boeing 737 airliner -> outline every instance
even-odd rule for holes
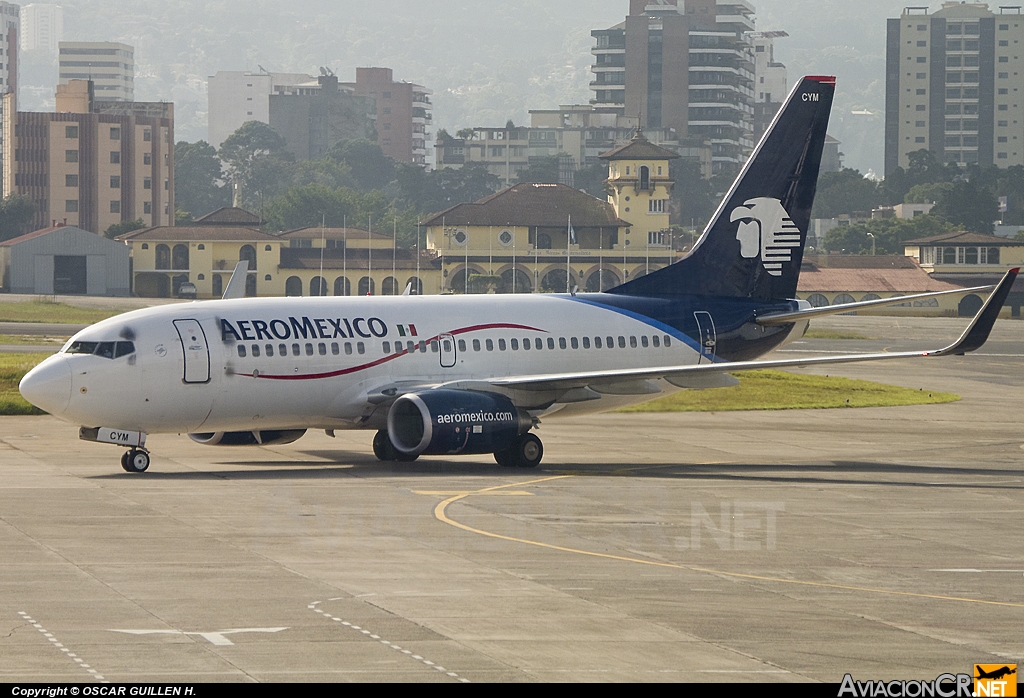
[[[832,77],[806,77],[797,83],[692,251],[673,265],[598,294],[265,298],[236,298],[244,270],[230,281],[224,299],[134,311],[90,326],[25,376],[19,388],[26,399],[58,418],[80,425],[80,438],[126,447],[121,466],[129,472],[145,472],[151,460],[144,441],[150,433],[187,433],[196,441],[210,445],[289,444],[308,430],[373,429],[373,450],[381,460],[413,460],[421,455],[492,454],[500,465],[532,468],[541,462],[543,447],[532,430],[542,419],[601,411],[642,402],[681,388],[713,388],[736,383],[730,373],[752,369],[960,354],[979,348],[986,340],[1018,270],[1008,272],[960,339],[948,348],[930,351],[759,361],[755,359],[803,334],[810,318],[935,294],[816,308],[794,299],[835,84]]]

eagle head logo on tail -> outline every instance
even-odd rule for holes
[[[730,217],[731,222],[740,221],[735,238],[740,242],[740,253],[743,258],[752,259],[760,254],[763,266],[771,276],[781,276],[783,263],[792,262],[792,249],[801,246],[801,233],[779,200],[774,198],[758,197],[747,201],[733,210]]]

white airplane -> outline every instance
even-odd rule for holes
[[[212,445],[265,445],[290,443],[311,429],[373,429],[373,451],[381,460],[413,460],[421,455],[492,454],[501,466],[534,467],[540,463],[544,448],[532,430],[542,418],[599,412],[641,402],[681,388],[711,388],[736,384],[729,372],[966,353],[985,343],[1018,270],[1008,271],[960,339],[947,348],[929,351],[757,361],[758,357],[802,335],[812,317],[942,294],[924,294],[820,308],[794,299],[835,82],[832,77],[806,77],[795,87],[690,254],[673,265],[599,294],[362,297],[244,298],[244,262],[233,276],[223,299],[134,311],[91,325],[25,376],[19,387],[26,400],[59,418],[80,425],[80,438],[126,447],[121,466],[129,472],[144,472],[150,465],[146,434],[187,432],[194,441]]]

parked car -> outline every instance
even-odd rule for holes
[[[178,297],[182,299],[197,299],[197,288],[193,282],[185,282],[180,285],[178,293]]]

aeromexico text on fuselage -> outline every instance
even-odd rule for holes
[[[234,320],[220,319],[222,342],[239,341],[269,341],[295,339],[320,339],[383,338],[388,336],[390,329],[388,323],[377,317],[336,318],[298,317],[290,316],[285,319],[277,318],[268,321],[256,319],[246,320]],[[418,333],[414,324],[399,324],[394,327],[399,337],[417,337]]]

